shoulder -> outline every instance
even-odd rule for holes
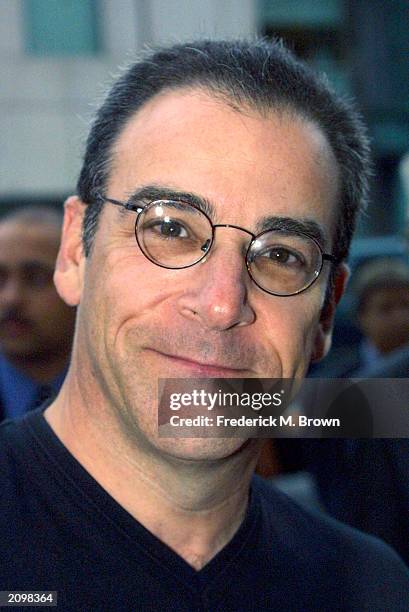
[[[2,492],[2,501],[10,508],[14,500],[23,499],[28,489],[32,489],[38,481],[38,472],[42,473],[42,462],[40,458],[42,454],[39,450],[39,443],[32,427],[42,416],[39,411],[35,411],[18,420],[7,419],[0,424],[0,485]]]
[[[21,429],[20,421],[16,421],[9,419],[5,419],[0,425],[0,474],[2,468],[4,469],[6,465],[8,465],[13,456],[17,456],[17,451],[20,446],[24,435]]]
[[[29,468],[30,462],[26,460],[30,450],[30,442],[24,427],[20,421],[7,419],[0,424],[0,485],[2,489],[2,498],[5,498],[4,492],[11,494],[11,489],[16,490],[18,487],[18,482],[23,478],[25,473]]]
[[[356,606],[362,600],[363,609],[380,610],[387,601],[389,610],[401,610],[399,602],[409,602],[409,570],[394,550],[377,538],[363,533],[320,512],[303,508],[267,481],[255,476],[252,488],[262,512],[263,520],[263,529],[265,534],[278,534],[279,544],[284,556],[294,559],[299,567],[312,567],[321,568],[322,575],[328,575],[330,580],[340,588],[340,592],[347,593]],[[366,608],[367,602],[371,602],[373,608]]]
[[[7,419],[0,423],[0,458],[2,459],[11,453],[17,456],[25,447],[30,436],[26,426],[27,418],[22,419]],[[34,416],[33,412],[30,416]]]
[[[389,555],[391,549],[376,538],[365,534],[331,517],[323,512],[308,509],[301,506],[286,495],[275,488],[273,484],[256,476],[253,481],[253,490],[262,509],[264,521],[271,524],[291,528],[292,533],[299,536],[293,540],[309,543],[309,548],[324,550],[329,554],[332,550],[338,554],[341,548],[344,554],[355,554],[361,550],[365,555],[366,550],[377,550]]]

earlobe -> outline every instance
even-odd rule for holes
[[[83,251],[82,238],[82,224],[86,205],[77,196],[71,196],[66,201],[64,205],[64,219],[60,247],[56,263],[56,267],[54,275],[54,281],[58,292],[61,298],[70,306],[76,306],[80,303],[83,283],[85,256]]]
[[[345,262],[338,265],[331,293],[327,298],[321,312],[320,318],[314,341],[313,351],[311,357],[311,362],[315,363],[323,359],[328,353],[331,348],[333,325],[336,307],[345,291],[350,274],[349,267]]]

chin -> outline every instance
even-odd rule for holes
[[[192,462],[201,461],[220,461],[236,454],[247,445],[247,440],[240,438],[158,438],[155,441],[156,448],[163,454],[176,460],[188,461]]]

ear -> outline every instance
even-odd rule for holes
[[[314,343],[311,359],[312,363],[317,362],[324,358],[327,354],[331,346],[333,325],[336,308],[345,290],[350,274],[350,269],[346,263],[342,263],[338,265],[334,281],[334,285],[330,294],[326,299],[325,303],[322,309]]]
[[[85,261],[85,255],[83,251],[82,240],[82,224],[86,205],[77,196],[71,196],[66,201],[64,205],[64,219],[60,247],[56,263],[56,267],[54,275],[54,281],[58,292],[61,298],[70,306],[77,306],[80,301],[83,284]]]

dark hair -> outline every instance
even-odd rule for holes
[[[113,147],[127,122],[141,106],[161,91],[190,87],[200,87],[238,108],[251,107],[262,112],[271,109],[292,113],[314,122],[325,134],[331,146],[338,164],[341,184],[338,216],[333,253],[340,261],[346,258],[355,226],[357,213],[366,203],[370,170],[368,141],[362,121],[352,105],[335,94],[324,80],[319,77],[307,66],[292,55],[280,41],[217,41],[201,40],[157,50],[131,66],[114,85],[98,112],[88,138],[84,160],[77,187],[79,196],[88,206],[85,215],[83,233],[85,254],[89,254],[102,205],[96,194],[104,193],[109,175]]]

